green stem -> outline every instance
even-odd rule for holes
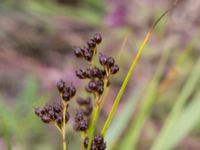
[[[130,78],[136,66],[136,62],[137,63],[142,52],[144,48],[150,37],[151,33],[152,32],[148,32],[148,35],[147,33],[146,37],[141,46],[132,64],[129,71],[128,72],[125,79],[115,100],[113,105],[112,106],[110,113],[103,128],[101,132],[101,135],[104,136],[107,131],[108,128],[112,120],[117,108],[121,98],[127,85]]]
[[[169,9],[168,9],[162,14],[161,15],[152,25],[152,26],[146,36],[143,42],[140,47],[136,56],[132,63],[132,64],[125,78],[124,82],[123,82],[119,92],[118,93],[118,94],[115,100],[113,105],[112,106],[110,113],[102,130],[101,133],[102,136],[105,136],[105,132],[106,133],[109,126],[112,120],[118,106],[125,89],[134,70],[139,59],[141,54],[145,47],[153,31],[156,26],[160,21],[168,12],[174,8],[179,1],[180,0],[176,0]]]
[[[66,131],[66,120],[65,115],[66,117],[66,111],[67,105],[64,101],[64,105],[63,116],[63,121],[62,134],[63,146],[63,150],[67,150],[66,137],[65,135]]]
[[[94,113],[92,122],[91,123],[90,129],[89,132],[90,130],[89,135],[89,141],[88,145],[87,150],[90,150],[92,142],[94,131],[96,122],[98,118],[100,110],[100,106],[98,105],[96,105],[94,109]]]
[[[101,111],[102,105],[101,106],[102,100],[102,99],[104,96],[104,95],[100,97],[96,96],[94,109],[94,113],[92,122],[89,129],[89,141],[88,145],[87,150],[91,150],[90,149],[91,146],[94,133],[95,126],[96,122],[99,117],[99,115]],[[109,79],[109,75],[107,74],[106,78],[104,80],[104,91],[106,91],[107,85]]]

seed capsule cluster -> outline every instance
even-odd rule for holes
[[[118,64],[117,66],[115,63],[115,62],[114,58],[110,57],[107,57],[107,56],[100,53],[99,59],[99,63],[102,65],[103,69],[93,65],[89,67],[84,70],[82,69],[76,70],[76,76],[80,79],[88,79],[90,80],[87,86],[86,87],[86,91],[91,93],[95,93],[99,95],[102,95],[104,91],[105,86],[104,85],[104,81],[105,79],[108,80],[107,82],[109,82],[109,77],[112,74],[116,74],[119,70]],[[90,62],[92,62],[93,58],[93,57],[96,53],[96,45],[101,43],[102,39],[101,35],[98,33],[97,33],[87,42],[87,46],[83,48],[76,48],[74,51],[75,55],[80,58],[84,58],[84,59],[88,60],[85,54],[85,52],[90,52],[90,49],[92,49],[91,52],[92,57],[90,58]],[[105,85],[108,86],[108,85],[109,84]]]
[[[68,107],[69,106],[68,102],[71,98],[75,96],[76,92],[76,89],[72,83],[71,84],[70,86],[66,86],[66,84],[63,80],[59,80],[57,83],[57,88],[59,92],[62,99],[62,101],[54,103],[53,105],[47,104],[42,108],[35,108],[35,114],[45,123],[53,123],[57,125],[61,130],[62,128],[63,122],[64,120],[63,115],[64,107],[66,107],[66,111]],[[69,121],[70,117],[70,115],[68,111],[67,110],[65,114],[65,123],[67,123]]]
[[[57,82],[57,87],[60,94],[63,100],[67,102],[68,101],[73,97],[74,97],[76,93],[76,89],[72,83],[71,84],[70,86],[66,87],[66,85],[64,81],[63,80],[59,80],[61,81]]]
[[[45,123],[57,123],[58,126],[61,127],[63,122],[63,104],[59,102],[56,103],[52,105],[48,104],[47,104],[42,108],[35,108],[35,113],[39,118],[40,116],[41,120]],[[70,117],[69,112],[67,112],[65,117],[66,123],[67,123]]]
[[[75,123],[74,127],[76,131],[86,131],[88,128],[88,121],[86,117],[85,118],[84,114],[82,110],[77,110],[77,112],[75,116]]]
[[[77,48],[74,50],[74,54],[78,57],[80,58],[84,58],[86,61],[91,62],[93,57],[94,56],[96,52],[96,48],[97,44],[100,44],[102,40],[102,38],[100,34],[98,33],[96,33],[92,38],[88,40],[86,46],[85,46],[82,48]]]
[[[81,111],[82,111],[85,116],[89,117],[91,114],[93,110],[93,107],[91,97],[83,98],[79,97],[78,99],[77,97],[77,102],[79,106]]]
[[[97,134],[99,135],[95,135],[92,141],[91,147],[90,150],[105,150],[106,148],[106,142],[105,144],[104,139],[101,135]],[[84,141],[84,147],[87,148],[89,143],[89,140],[87,136]]]
[[[114,58],[110,57],[106,57],[108,56],[102,54],[101,52],[99,58],[99,63],[105,68],[106,68],[107,71],[112,74],[116,74],[119,70],[118,64],[117,66],[115,63],[115,62]]]
[[[119,67],[115,62],[114,58],[105,55],[100,53],[98,58],[99,60],[99,65],[92,64],[97,53],[97,47],[102,41],[101,34],[97,33],[92,37],[88,40],[85,46],[74,49],[74,55],[87,61],[89,65],[84,69],[80,69],[75,71],[76,75],[79,79],[90,79],[87,85],[85,88],[88,93],[92,93],[94,96],[96,101],[92,101],[90,97],[83,98],[79,96],[76,101],[79,107],[76,112],[74,119],[75,121],[74,128],[76,131],[80,131],[84,132],[87,137],[87,132],[89,125],[90,117],[94,108],[92,107],[100,106],[101,97],[106,87],[109,86],[109,82],[110,76],[115,74],[119,71]],[[70,100],[76,95],[76,87],[71,83],[68,87],[63,80],[59,80],[56,85],[62,100],[53,104],[54,105],[47,104],[42,108],[35,108],[35,114],[45,123],[53,123],[61,132],[63,136],[65,132],[65,127],[64,120],[66,124],[70,120],[70,115],[67,108],[68,108]],[[90,150],[106,150],[106,144],[103,137],[99,135],[95,135],[91,142],[91,146]],[[84,147],[87,148],[90,140],[86,137],[84,140]],[[62,115],[66,112],[65,116]]]

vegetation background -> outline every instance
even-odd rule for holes
[[[99,51],[114,56],[120,67],[120,71],[113,80],[105,105],[98,123],[97,129],[101,129],[109,112],[121,84],[141,43],[154,20],[171,5],[171,0],[103,0],[99,1],[93,0],[0,0],[0,7],[0,150],[49,150],[62,149],[60,136],[55,129],[42,123],[34,114],[34,107],[42,105],[49,101],[59,99],[55,84],[61,78],[67,81],[73,81],[77,87],[83,87],[84,83],[80,82],[75,76],[74,72],[76,67],[85,66],[73,56],[73,48],[81,45],[92,35],[96,32],[102,32],[103,42],[99,47]],[[200,81],[200,12],[200,0],[184,0],[160,22],[152,36],[139,61],[135,71],[126,89],[116,115],[106,135],[107,147],[113,150],[132,150],[134,147],[139,150],[163,150],[167,149],[186,150],[200,150]],[[73,132],[73,120],[68,125],[69,150],[78,150],[80,143],[79,133]],[[73,111],[76,107],[75,103],[69,108]]]

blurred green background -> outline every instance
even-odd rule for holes
[[[53,126],[43,124],[34,114],[34,108],[59,99],[55,84],[60,78],[74,83],[76,87],[82,87],[86,84],[75,77],[75,69],[87,66],[73,56],[73,48],[83,45],[95,32],[100,32],[103,37],[103,43],[99,46],[98,51],[111,55],[115,58],[120,67],[120,72],[112,79],[111,86],[107,99],[98,123],[97,130],[101,129],[109,112],[115,97],[137,51],[148,30],[155,19],[171,5],[171,0],[123,0],[103,0],[99,1],[93,0],[0,0],[0,7],[0,150],[57,150],[62,148],[60,135]],[[200,0],[194,0],[188,1],[184,0],[159,23],[138,63],[135,71],[124,94],[117,113],[106,136],[107,149],[115,150],[166,150],[170,149],[183,150],[200,150],[200,97],[199,93],[200,87],[200,21]],[[73,121],[71,117],[67,130],[69,145],[69,150],[78,150],[80,143],[80,135],[73,130]],[[73,111],[77,107],[74,102],[69,108]],[[78,88],[78,95],[82,95],[81,88]]]

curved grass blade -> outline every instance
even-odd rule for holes
[[[112,120],[118,106],[122,96],[128,83],[139,59],[144,49],[147,44],[147,41],[148,43],[150,36],[151,38],[152,33],[156,26],[160,21],[169,11],[175,7],[178,1],[179,0],[176,0],[174,4],[159,17],[153,24],[146,36],[143,42],[140,47],[136,56],[132,63],[132,64],[123,82],[121,87],[115,100],[113,105],[112,106],[110,113],[107,119],[101,132],[101,135],[104,136],[105,136],[105,132],[106,133],[109,126]]]
[[[147,88],[147,91],[144,98],[139,111],[135,120],[133,120],[130,128],[127,133],[128,133],[123,139],[121,144],[120,145],[119,149],[123,149],[125,147],[128,149],[135,149],[142,127],[149,115],[151,111],[153,105],[156,99],[157,94],[159,85],[159,81],[163,71],[168,59],[170,52],[170,48],[163,53],[159,64],[156,72],[153,79],[151,81]]]
[[[105,137],[105,141],[109,144],[106,145],[108,145],[107,149],[109,150],[113,149],[113,148],[118,140],[119,140],[120,136],[123,132],[127,126],[131,118],[133,113],[135,110],[135,106],[138,101],[141,94],[143,90],[142,91],[143,87],[139,88],[135,91],[133,93],[124,105],[124,106],[118,116],[114,118],[112,124],[111,122],[110,128],[109,128]]]
[[[169,150],[173,149],[197,124],[200,120],[200,102],[199,97],[200,99],[200,94],[198,91],[195,96],[192,101],[182,112],[179,116],[179,118],[174,122],[174,126],[173,127],[168,133],[169,137],[162,147],[165,147],[163,148]],[[199,91],[200,89],[197,90]]]
[[[190,76],[179,96],[176,103],[175,104],[166,121],[160,133],[156,139],[154,145],[152,146],[152,150],[158,150],[162,149],[163,150],[167,150],[163,145],[165,144],[170,137],[169,138],[169,134],[168,134],[173,127],[174,125],[174,123],[178,118],[181,112],[186,101],[194,90],[197,83],[200,78],[200,59],[199,59]]]

